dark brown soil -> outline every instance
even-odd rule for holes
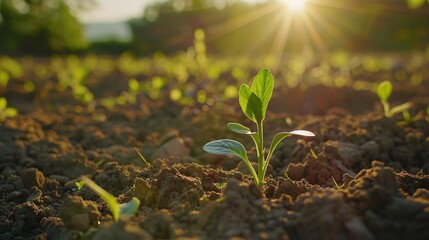
[[[280,130],[304,129],[313,131],[317,137],[307,139],[291,138],[284,141],[272,159],[263,192],[257,188],[239,160],[235,158],[210,155],[202,151],[202,145],[210,140],[227,137],[239,140],[250,146],[251,140],[228,132],[225,125],[230,121],[245,122],[236,100],[222,106],[202,110],[201,106],[184,107],[168,101],[153,101],[140,96],[135,104],[118,106],[110,110],[100,107],[90,109],[62,96],[48,96],[51,107],[38,108],[26,94],[12,96],[11,104],[19,108],[21,114],[0,124],[0,240],[35,239],[309,239],[429,239],[429,128],[428,117],[423,115],[404,125],[398,124],[402,117],[384,118],[373,92],[317,86],[303,92],[288,93],[283,89],[276,89],[265,126],[268,139]],[[75,182],[84,174],[118,198],[121,203],[137,197],[142,203],[136,216],[114,223],[108,206],[94,193],[85,187],[78,191]],[[134,147],[138,148],[152,164],[149,168],[136,154]],[[413,97],[404,90],[400,101]],[[417,104],[412,114],[424,109]],[[227,183],[223,190],[217,187],[219,183]],[[8,91],[7,96],[15,95]]]

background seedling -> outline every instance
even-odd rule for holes
[[[376,91],[379,98],[382,104],[384,111],[384,115],[389,118],[395,115],[395,114],[403,112],[408,110],[412,105],[410,102],[407,102],[399,105],[395,107],[391,108],[388,102],[388,100],[391,95],[393,88],[393,87],[390,81],[383,81],[377,86],[377,90]]]
[[[136,147],[134,148],[137,153],[143,162],[149,167],[151,166],[151,165],[139,151]]]
[[[15,117],[18,113],[18,111],[14,108],[8,108],[7,105],[7,99],[3,97],[0,97],[0,122],[3,122],[6,118]]]
[[[305,130],[297,130],[289,132],[279,132],[272,140],[266,156],[263,142],[264,138],[263,133],[263,121],[265,118],[267,107],[272,95],[274,84],[274,79],[271,73],[268,69],[262,69],[255,78],[251,88],[246,84],[242,84],[239,91],[239,102],[242,110],[247,117],[255,123],[257,128],[256,132],[251,131],[249,128],[238,123],[228,123],[227,125],[228,129],[239,134],[250,135],[254,142],[257,150],[258,166],[257,173],[248,158],[245,147],[240,142],[229,139],[224,139],[212,141],[204,145],[203,149],[210,153],[222,155],[234,155],[242,159],[249,169],[256,183],[260,188],[263,186],[265,174],[272,156],[279,143],[285,138],[292,135],[306,136],[310,137],[315,135],[313,133]]]
[[[114,196],[109,193],[87,177],[83,176],[81,181],[75,183],[79,189],[86,185],[107,203],[112,213],[115,222],[119,221],[120,217],[126,215],[130,216],[134,216],[138,209],[140,204],[140,200],[134,196],[129,202],[123,204],[119,204]]]

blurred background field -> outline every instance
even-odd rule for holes
[[[290,52],[301,52],[303,48],[318,51],[344,50],[349,51],[400,51],[421,50],[427,46],[429,37],[429,3],[425,0],[269,0],[135,0],[125,2],[117,0],[98,1],[68,0],[1,0],[0,5],[0,52],[4,54],[25,55],[34,54],[102,52],[108,54],[113,54],[128,51],[141,55],[149,55],[155,52],[173,53],[187,50],[193,43],[195,29],[203,29],[206,34],[207,52],[215,54],[250,54],[254,56]]]
[[[427,0],[239,0],[232,1],[220,0],[136,0],[124,2],[117,0],[100,1],[66,0],[1,0],[0,8],[0,94],[10,100],[10,104],[17,106],[24,100],[39,104],[56,104],[69,99],[92,107],[101,106],[110,108],[134,102],[140,97],[156,101],[161,100],[173,101],[185,106],[199,105],[203,109],[224,103],[236,97],[241,83],[250,81],[252,76],[263,67],[269,67],[277,79],[278,103],[288,93],[288,103],[276,109],[276,100],[272,111],[282,111],[286,108],[295,112],[321,114],[333,106],[346,107],[349,111],[357,113],[372,109],[377,97],[372,92],[380,81],[388,80],[394,82],[394,101],[403,101],[427,95],[429,50],[429,5]],[[364,102],[356,103],[349,95],[362,94]],[[333,89],[318,89],[324,87]]]

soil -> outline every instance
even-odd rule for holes
[[[31,95],[11,90],[5,92],[11,105],[17,107],[20,113],[17,117],[6,119],[0,126],[0,240],[39,239],[258,239],[429,239],[429,121],[425,113],[405,124],[398,124],[403,118],[399,115],[389,118],[384,117],[374,92],[316,86],[304,92],[276,89],[266,119],[266,139],[271,138],[276,132],[297,129],[311,130],[317,135],[313,138],[289,138],[284,140],[272,159],[263,190],[255,186],[245,167],[237,158],[211,155],[202,151],[202,145],[211,140],[222,138],[234,138],[251,147],[251,140],[227,131],[227,122],[246,122],[236,99],[220,107],[183,106],[170,101],[154,101],[140,95],[136,103],[108,109],[99,106],[92,108],[78,103],[69,96],[54,94],[47,96],[44,105],[34,103]],[[124,217],[115,223],[108,207],[98,196],[86,187],[78,190],[75,183],[85,174],[123,203],[136,196],[142,203],[135,217]],[[423,109],[419,107],[429,89],[424,84],[417,89],[405,89],[395,92],[395,104],[418,97],[412,115]],[[152,166],[147,166],[138,156],[134,146],[146,157]]]

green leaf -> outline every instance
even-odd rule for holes
[[[221,139],[219,140],[211,141],[203,146],[203,149],[207,152],[220,155],[234,155],[239,157],[244,160],[247,159],[246,150],[244,146],[239,142],[234,140],[228,139]]]
[[[389,98],[392,92],[392,85],[390,81],[382,81],[377,87],[377,94],[381,101],[387,101]]]
[[[120,205],[120,214],[121,216],[126,215],[134,216],[138,210],[138,209],[140,205],[140,201],[138,198],[134,197],[128,202]]]
[[[407,4],[410,9],[417,9],[424,5],[425,4],[425,0],[407,0]]]
[[[238,123],[228,123],[227,125],[228,129],[232,131],[237,133],[242,134],[248,135],[255,134],[255,132],[252,132],[249,128]]]
[[[7,105],[7,99],[3,97],[0,97],[0,110],[5,109],[6,109]]]
[[[268,163],[275,150],[280,142],[285,138],[291,135],[289,132],[280,132],[279,134],[278,132],[272,140],[266,160],[266,165],[268,165]]]
[[[6,108],[5,113],[7,117],[13,117],[17,116],[18,112],[17,109],[13,108]]]
[[[248,85],[244,84],[242,84],[239,91],[239,102],[242,109],[242,110],[247,117],[254,122],[257,123],[261,122],[263,120],[262,111],[262,103],[260,98],[250,89]]]
[[[91,190],[93,191],[107,203],[112,213],[113,217],[116,223],[119,219],[120,213],[120,206],[115,197],[88,178],[84,176],[83,175],[82,179]]]
[[[81,181],[75,182],[76,187],[77,185],[78,190],[81,190],[82,187],[86,185],[86,182],[82,180]]]
[[[411,102],[408,102],[401,104],[392,108],[391,109],[389,113],[390,116],[392,116],[398,113],[400,113],[406,111],[410,108],[411,108],[413,104]]]
[[[270,145],[269,151],[267,156],[266,161],[264,164],[264,167],[265,171],[268,166],[268,164],[275,150],[280,142],[285,138],[292,135],[296,135],[300,136],[311,137],[316,136],[312,132],[304,130],[295,130],[291,132],[281,132],[275,135]]]
[[[262,121],[265,117],[265,116],[268,104],[272,96],[273,89],[274,85],[274,78],[270,71],[268,69],[264,68],[256,76],[252,85],[252,91],[261,99],[262,105]]]
[[[249,169],[256,183],[258,184],[259,180],[254,168],[253,167],[249,160],[247,156],[245,147],[239,142],[234,140],[228,139],[222,139],[218,140],[212,141],[203,146],[203,149],[207,152],[214,154],[225,155],[234,155],[240,157],[245,163]]]
[[[131,79],[128,81],[128,85],[130,92],[137,93],[140,87],[140,83],[135,79]]]

